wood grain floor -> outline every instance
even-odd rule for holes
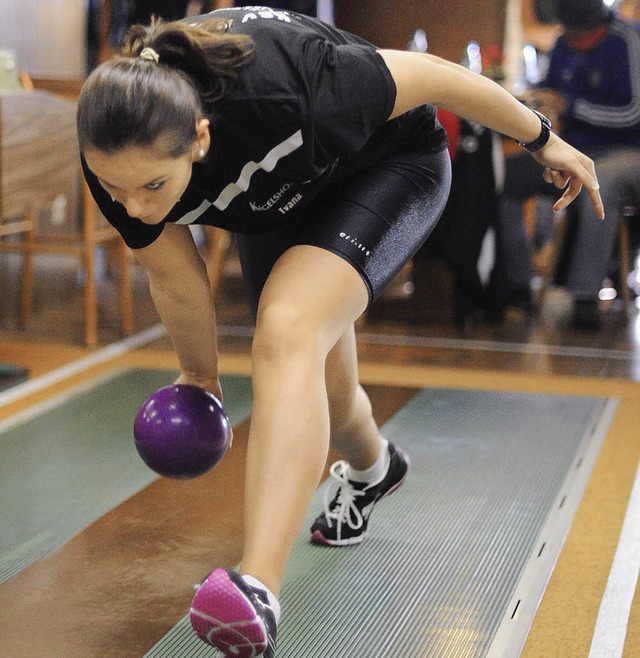
[[[615,302],[602,307],[605,321],[602,331],[578,334],[570,329],[568,300],[562,291],[552,291],[542,312],[530,318],[512,312],[501,325],[478,324],[469,331],[461,332],[452,325],[446,294],[435,295],[429,312],[418,318],[411,311],[414,300],[396,288],[358,328],[362,379],[370,386],[416,387],[441,386],[478,389],[535,391],[618,397],[621,403],[533,625],[523,656],[530,658],[587,658],[601,601],[622,528],[640,452],[640,322],[636,309],[627,318]],[[34,382],[101,353],[88,353],[82,345],[81,287],[82,275],[72,261],[46,257],[38,261],[33,322],[25,331],[15,325],[18,286],[16,264],[10,259],[0,264],[3,290],[0,312],[0,361],[16,363],[28,369]],[[231,374],[249,374],[250,322],[235,261],[230,258],[218,303],[222,370]],[[141,347],[80,368],[42,388],[36,388],[0,406],[0,419],[117,364],[174,368],[177,363],[165,336]],[[106,276],[101,279],[100,336],[102,348],[120,341],[116,283]],[[134,279],[136,332],[158,325],[158,319],[150,301],[144,275],[136,269]],[[625,658],[640,656],[640,603],[637,589],[624,648]],[[22,647],[11,658],[28,658],[47,655]],[[103,647],[101,656],[124,655]],[[103,521],[106,542],[109,535],[108,518]],[[131,619],[133,637],[136,618]],[[442,289],[442,281],[433,287]]]

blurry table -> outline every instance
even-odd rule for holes
[[[28,237],[27,244],[15,250],[16,244],[3,245],[3,251],[20,250],[29,258],[36,252],[73,255],[79,258],[84,270],[85,344],[90,347],[97,345],[97,294],[95,248],[101,246],[115,246],[118,264],[122,328],[125,335],[132,332],[132,310],[129,271],[129,254],[119,236],[99,212],[82,179],[76,127],[76,103],[43,90],[0,93],[0,222],[33,211],[40,214],[37,230]],[[30,311],[33,274],[31,266],[27,265],[23,274],[22,321],[26,325]]]
[[[46,91],[36,90],[29,92],[5,92],[0,94],[0,124],[1,128],[0,145],[0,220],[23,214],[28,209],[49,210],[53,201],[60,195],[65,195],[68,209],[76,208],[79,197],[79,159],[75,119],[76,107],[74,102],[60,98]],[[64,220],[73,215],[70,211]]]

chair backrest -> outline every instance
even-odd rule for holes
[[[0,92],[7,91],[20,91],[23,87],[20,78],[19,68],[17,64],[17,56],[14,50],[7,49],[0,49]],[[0,101],[0,181],[2,181],[2,133],[1,129],[2,123],[2,104]],[[0,184],[0,223],[2,220],[3,215],[2,198],[3,200],[2,190]]]

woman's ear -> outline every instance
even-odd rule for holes
[[[208,148],[210,140],[209,129],[210,121],[206,118],[200,118],[196,123],[196,129],[197,141]]]
[[[209,130],[210,121],[205,118],[200,118],[196,124],[196,139],[193,150],[194,154],[193,156],[195,160],[202,160],[208,152],[210,147],[211,141]]]

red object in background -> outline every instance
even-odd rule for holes
[[[438,107],[437,112],[437,118],[447,133],[449,145],[448,148],[452,163],[456,159],[458,147],[458,142],[461,130],[460,121],[460,117],[456,114]]]
[[[497,66],[502,64],[503,56],[502,49],[496,44],[490,44],[487,48],[483,50],[483,69],[489,68],[493,66]]]

